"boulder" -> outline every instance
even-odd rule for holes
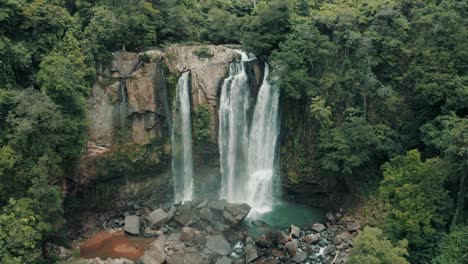
[[[283,231],[278,230],[274,231],[270,231],[265,234],[267,241],[272,242],[272,243],[277,245],[279,244],[283,245],[287,243],[289,239],[289,238]]]
[[[347,231],[343,232],[340,235],[340,237],[343,239],[341,240],[347,241],[352,240],[354,236],[353,235],[353,234]]]
[[[204,207],[208,204],[209,201],[208,200],[204,200],[200,202],[195,206],[196,209],[200,209]]]
[[[175,219],[179,224],[183,226],[187,226],[195,222],[196,221],[196,217],[192,211],[190,210],[185,210],[175,217]]]
[[[225,256],[224,256],[220,258],[216,261],[216,263],[214,264],[231,264],[233,263],[232,260]]]
[[[270,242],[269,241],[266,237],[267,236],[263,235],[259,237],[255,242],[256,245],[262,248],[268,248],[270,246]]]
[[[244,249],[245,257],[245,261],[246,263],[250,263],[256,260],[259,256],[255,247],[254,245],[249,244],[247,245],[246,245]]]
[[[219,211],[223,211],[225,209],[226,205],[226,201],[224,200],[215,200],[217,201],[213,201],[209,202],[208,206],[211,208]]]
[[[291,260],[292,262],[297,263],[302,263],[307,257],[307,253],[304,251],[298,251]]]
[[[131,234],[138,235],[139,235],[140,231],[139,232],[140,226],[139,217],[135,215],[130,215],[125,217],[125,222],[124,231],[125,231]]]
[[[164,241],[159,239],[158,239],[151,244],[149,248],[145,251],[143,256],[139,259],[139,262],[143,264],[160,264],[164,263],[167,255],[166,255],[164,247]]]
[[[285,244],[284,248],[286,252],[289,256],[294,256],[296,253],[298,249],[298,241],[295,239],[293,239]]]
[[[300,228],[293,225],[291,225],[290,228],[290,232],[293,237],[298,238],[300,235]]]
[[[148,227],[146,227],[144,231],[144,237],[156,237],[163,234],[163,232],[159,230],[153,230]]]
[[[166,261],[167,264],[203,264],[207,263],[205,257],[197,254],[178,253],[170,256],[167,256]]]
[[[230,253],[231,253],[232,249],[231,246],[227,240],[221,235],[216,235],[212,236],[207,236],[206,239],[206,248],[207,248],[212,252],[222,255],[226,255]]]
[[[304,241],[308,244],[313,244],[317,243],[320,239],[319,235],[315,234],[309,234],[304,237]]]
[[[317,223],[316,223],[312,225],[312,230],[314,230],[316,232],[320,233],[326,229],[326,228],[323,224]]]
[[[159,227],[164,224],[169,220],[168,214],[163,209],[159,208],[150,213],[149,218],[151,224],[153,228],[158,227]]]
[[[182,231],[181,231],[179,239],[184,242],[189,243],[193,242],[201,232],[196,229],[188,227],[183,227]]]
[[[328,245],[330,246],[325,247],[323,254],[326,255],[334,255],[335,251],[336,251],[336,247],[332,245]]]
[[[347,224],[347,229],[349,232],[358,231],[360,228],[360,223],[356,222],[352,222]]]
[[[334,245],[338,245],[342,243],[342,239],[340,235],[336,235],[332,240],[332,241]]]
[[[211,209],[206,207],[205,207],[201,209],[199,214],[200,216],[200,218],[204,219],[210,222],[213,221],[214,217],[214,215]]]

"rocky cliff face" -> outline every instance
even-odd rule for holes
[[[202,105],[208,107],[210,114],[209,131],[211,144],[216,148],[210,151],[217,154],[218,103],[222,85],[229,72],[229,63],[240,59],[240,55],[233,49],[222,46],[205,45],[203,46],[172,46],[162,50],[150,50],[140,54],[129,52],[116,52],[110,65],[102,70],[92,89],[92,93],[88,101],[88,112],[90,124],[87,152],[79,163],[71,180],[75,184],[87,188],[91,187],[94,196],[100,196],[100,189],[105,189],[104,185],[114,185],[120,200],[132,200],[137,197],[144,199],[149,198],[158,200],[170,196],[171,190],[170,186],[171,176],[168,172],[170,156],[170,127],[172,116],[171,111],[178,78],[185,71],[191,71],[191,104],[193,113]],[[256,94],[263,79],[263,63],[255,60],[248,63],[247,67],[252,91]],[[160,191],[155,199],[145,188],[136,188],[135,186],[155,186],[156,182]],[[128,186],[132,186],[131,196],[126,191]],[[217,162],[212,162],[215,169]]]

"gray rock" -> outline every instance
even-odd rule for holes
[[[208,204],[209,201],[208,200],[204,200],[202,201],[195,206],[195,208],[200,209],[204,207]]]
[[[169,220],[169,215],[163,209],[159,208],[150,213],[149,218],[150,221],[153,228],[159,227],[164,224]]]
[[[335,223],[336,221],[336,220],[332,212],[328,212],[326,215],[327,220],[332,223]]]
[[[335,236],[332,240],[332,241],[334,245],[338,245],[342,243],[342,239],[340,235]]]
[[[304,241],[309,244],[313,244],[317,243],[320,239],[319,235],[314,234],[310,234],[304,237]]]
[[[166,263],[169,264],[203,264],[207,263],[205,257],[202,256],[197,254],[187,254],[177,253],[166,258]]]
[[[199,231],[193,228],[187,227],[183,227],[182,231],[181,231],[179,239],[184,242],[188,243],[193,242],[200,233]]]
[[[215,235],[213,236],[207,236],[206,239],[206,246],[209,250],[213,252],[221,255],[225,255],[230,254],[232,250],[231,246],[227,240],[221,235]]]
[[[259,256],[256,249],[254,245],[248,244],[250,245],[246,245],[244,249],[245,255],[245,259],[246,263],[250,263],[256,260]]]
[[[162,241],[157,240],[151,244],[149,248],[145,251],[143,256],[139,259],[139,262],[143,264],[160,264],[164,263],[167,255],[166,254],[164,248],[164,242]]]
[[[320,233],[326,229],[326,228],[323,224],[317,223],[316,223],[312,225],[312,230],[314,230],[316,232]]]
[[[144,231],[144,237],[156,237],[163,234],[163,232],[159,230],[152,230],[148,227],[146,227]]]
[[[324,255],[333,255],[331,254],[335,253],[336,249],[336,247],[332,245],[327,246],[324,250]]]
[[[227,203],[226,207],[226,211],[227,211],[236,218],[239,222],[243,220],[248,214],[250,212],[251,208],[248,204],[241,204]]]
[[[303,262],[307,257],[307,253],[303,251],[298,251],[291,260],[292,262],[299,263]]]
[[[232,225],[236,225],[236,224],[241,221],[239,221],[233,216],[228,212],[227,211],[223,212],[223,216],[227,222],[228,224]]]
[[[139,217],[135,215],[130,215],[125,217],[125,222],[124,231],[125,231],[131,234],[138,235],[139,233],[140,226]]]
[[[206,207],[205,207],[200,210],[200,218],[204,219],[210,222],[213,221],[214,217],[214,215],[211,209]]]
[[[347,229],[349,232],[356,231],[360,229],[360,224],[357,222],[351,222],[353,223],[348,223],[347,225]]]
[[[293,225],[291,225],[290,228],[290,232],[293,237],[298,238],[300,235],[300,228]]]
[[[347,241],[353,239],[354,235],[353,237],[353,234],[347,231],[343,232],[340,235],[340,237],[343,239],[341,240]]]
[[[294,256],[296,253],[298,249],[298,243],[296,239],[294,239],[288,242],[284,245],[284,248],[287,254],[289,254],[289,256]]]
[[[280,244],[284,245],[285,244],[288,242],[289,238],[283,231],[278,230],[276,231],[271,231],[266,233],[266,238],[267,242],[272,242],[272,243],[277,245]]]
[[[213,201],[209,202],[208,206],[213,209],[217,210],[222,211],[225,209],[226,205],[226,201],[224,200],[216,200],[218,201]]]
[[[213,228],[218,231],[222,232],[226,231],[228,227],[225,225],[217,221],[215,221],[211,224],[213,224]]]
[[[180,224],[183,226],[187,226],[195,222],[195,216],[193,212],[189,210],[187,211],[182,212],[174,218]]]
[[[225,256],[222,256],[224,257],[218,259],[215,264],[231,264],[233,263],[232,260]]]

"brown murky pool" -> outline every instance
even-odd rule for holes
[[[153,238],[145,238],[128,235],[122,231],[117,232],[112,234],[107,231],[100,231],[92,237],[84,242],[80,248],[80,256],[83,258],[93,258],[100,257],[101,259],[114,258],[126,258],[132,260],[137,260],[142,256],[147,248],[154,240]]]

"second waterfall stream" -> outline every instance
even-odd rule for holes
[[[260,89],[254,106],[246,69],[249,58],[244,52],[239,52],[242,56],[242,61],[231,63],[229,76],[224,82],[221,93],[219,112],[219,142],[222,179],[220,197],[230,202],[244,202],[252,206],[253,211],[261,213],[271,211],[275,194],[275,182],[279,176],[277,170],[277,147],[279,131],[279,90],[268,83],[268,68],[266,64],[263,82]]]

